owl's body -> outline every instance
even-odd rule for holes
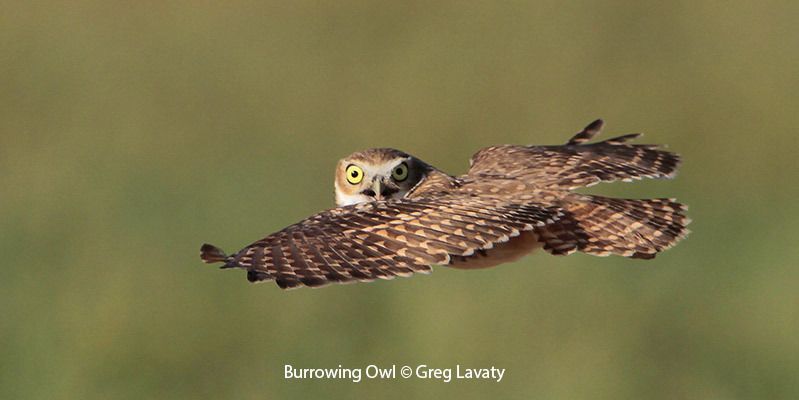
[[[212,245],[202,245],[202,259],[206,262],[224,262],[223,268],[243,268],[251,282],[274,280],[282,288],[385,279],[429,271],[432,264],[464,269],[486,268],[515,260],[539,248],[558,256],[578,251],[601,256],[613,254],[635,258],[651,258],[684,237],[689,220],[683,214],[685,207],[671,199],[618,199],[572,193],[573,189],[607,181],[672,177],[679,162],[678,156],[649,145],[634,145],[625,143],[639,135],[627,135],[592,144],[584,144],[600,131],[602,123],[599,119],[573,137],[565,146],[498,146],[482,149],[472,157],[470,170],[462,176],[451,176],[406,153],[391,149],[372,149],[353,154],[338,163],[334,185],[338,207],[318,214],[258,241],[229,257]]]
[[[509,239],[507,242],[495,244],[492,249],[481,250],[470,256],[451,256],[449,266],[459,269],[476,269],[487,268],[515,261],[524,256],[543,246],[535,232],[529,231],[523,231],[517,236]]]

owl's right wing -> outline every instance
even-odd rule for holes
[[[630,134],[590,144],[585,143],[601,132],[603,120],[596,120],[574,136],[565,145],[543,146],[521,146],[509,145],[488,147],[480,150],[470,160],[471,165],[468,175],[474,177],[509,177],[522,180],[540,187],[569,190],[592,185],[597,183],[621,180],[626,181],[648,178],[669,178],[674,176],[680,160],[677,154],[658,149],[656,145],[626,143],[641,134]]]
[[[451,255],[469,256],[479,249],[487,249],[510,238],[557,220],[561,216],[560,210],[533,204],[516,204],[500,198],[442,194],[396,200],[365,203],[324,211],[251,244],[233,255],[227,256],[214,246],[203,244],[201,258],[207,263],[224,262],[223,268],[241,268],[247,270],[247,278],[252,282],[273,280],[282,288],[288,288],[380,279],[391,279],[397,276],[408,276],[415,272],[429,273],[431,264],[448,264]]]

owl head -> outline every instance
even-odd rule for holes
[[[376,148],[354,153],[338,162],[335,175],[335,182],[336,204],[340,207],[360,203],[381,200],[402,198],[423,179],[432,167],[420,160],[408,154],[398,150],[386,148]]]

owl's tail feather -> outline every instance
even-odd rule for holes
[[[684,215],[687,207],[673,199],[620,199],[578,194],[570,194],[565,199],[564,209],[566,212],[564,218],[554,224],[540,228],[539,236],[546,250],[553,254],[568,254],[574,251],[578,251],[598,256],[617,255],[634,258],[649,259],[653,258],[660,252],[671,247],[689,233],[686,227],[691,221]]]
[[[227,261],[228,256],[219,248],[210,244],[205,243],[201,247],[201,258],[203,262],[208,263],[212,263],[223,262]]]

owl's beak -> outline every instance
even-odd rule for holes
[[[398,192],[398,188],[392,185],[385,182],[380,178],[375,178],[372,182],[371,186],[367,189],[361,193],[367,196],[372,197],[377,201],[383,200]]]
[[[382,200],[383,198],[383,194],[382,189],[383,191],[384,184],[380,178],[375,178],[372,183],[372,188],[371,188],[374,194],[373,197],[377,200]]]

